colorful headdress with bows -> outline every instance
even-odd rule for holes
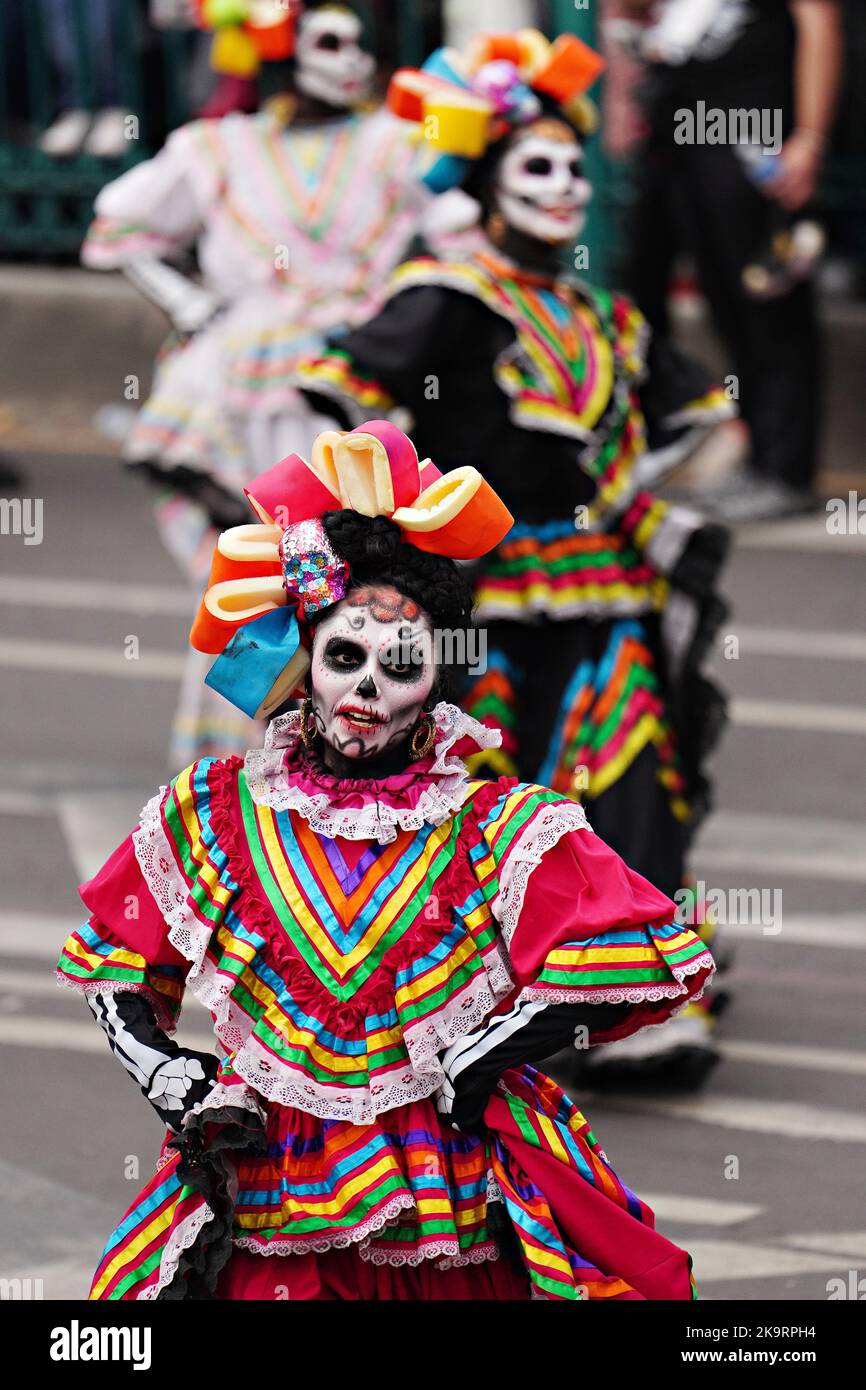
[[[285,60],[294,54],[296,20],[301,7],[298,0],[198,0],[198,20],[200,27],[214,32],[210,59],[213,70],[222,75],[252,79],[257,75],[262,63]]]
[[[476,468],[461,467],[443,476],[430,460],[420,461],[412,441],[389,421],[373,421],[350,432],[326,431],[315,439],[310,462],[293,454],[258,477],[244,490],[259,521],[233,528],[219,536],[209,581],[189,638],[193,648],[217,656],[206,682],[251,717],[266,717],[298,691],[310,663],[311,621],[318,612],[343,598],[350,578],[347,564],[333,549],[321,520],[326,511],[345,509],[392,519],[414,547],[456,560],[481,558],[504,538],[514,522],[510,513]]]
[[[388,106],[397,116],[418,124],[420,137],[429,145],[429,166],[421,177],[434,192],[443,192],[462,184],[473,162],[481,158],[491,144],[510,131],[542,115],[542,98],[557,103],[565,117],[585,135],[597,127],[597,111],[586,93],[606,66],[603,58],[574,35],[564,34],[551,42],[538,30],[526,29],[515,33],[488,35],[475,38],[464,54],[450,48],[437,49],[420,69],[397,70],[388,89]]]

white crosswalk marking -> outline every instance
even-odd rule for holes
[[[866,553],[866,533],[832,534],[827,529],[827,513],[823,511],[807,517],[745,527],[737,531],[734,538],[737,549],[764,551],[772,550],[806,552],[824,552],[837,556]]]
[[[127,658],[121,643],[114,646],[3,637],[0,641],[0,664],[9,669],[33,671],[49,671],[132,680],[145,680],[177,682],[185,669],[185,655],[177,651],[144,648],[136,659]]]
[[[786,700],[760,699],[740,697],[730,703],[730,716],[733,723],[743,727],[809,732],[863,735],[866,731],[866,711],[858,706]]]
[[[827,1232],[790,1234],[780,1238],[780,1244],[794,1248],[819,1252],[831,1250],[854,1260],[866,1260],[866,1231],[847,1232]]]
[[[641,1197],[652,1209],[659,1223],[708,1225],[720,1227],[739,1224],[762,1214],[764,1210],[762,1206],[704,1198],[694,1198],[675,1193],[655,1193],[641,1192]]]
[[[780,932],[769,934],[761,923],[729,923],[724,927],[726,938],[767,942],[775,945],[790,946],[803,944],[852,950],[866,950],[866,918],[857,913],[846,914],[842,913],[818,917],[794,914],[784,916]]]
[[[694,1272],[699,1291],[707,1282],[762,1279],[777,1277],[789,1277],[811,1273],[840,1275],[848,1268],[843,1256],[830,1253],[815,1253],[791,1250],[767,1244],[752,1244],[736,1240],[721,1240],[698,1238],[687,1240],[686,1245],[693,1260]]]
[[[866,661],[866,633],[812,629],[801,629],[743,624],[734,619],[728,622],[718,640],[718,646],[723,647],[728,634],[738,638],[740,655],[781,656],[819,660]]]
[[[866,825],[857,821],[782,814],[768,815],[745,813],[719,812],[712,817],[700,835],[693,854],[694,861],[702,870],[727,868],[759,874],[764,882],[773,874],[804,878],[841,880],[848,882],[866,882],[866,857],[863,852],[866,841]]]
[[[66,577],[59,579],[6,575],[0,576],[0,603],[23,607],[49,606],[55,609],[125,612],[146,616],[157,615],[189,615],[195,605],[195,598],[182,586],[140,585],[114,581],[108,582],[83,581]]]
[[[680,1099],[656,1094],[650,1098],[631,1094],[601,1095],[581,1092],[579,1104],[589,1107],[602,1104],[609,1110],[636,1114],[665,1115],[681,1121],[690,1121],[730,1129],[823,1143],[866,1144],[866,1115],[860,1112],[762,1098],[758,1099],[715,1092]]]

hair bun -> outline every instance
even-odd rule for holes
[[[328,536],[336,551],[352,566],[363,566],[369,562],[380,564],[396,557],[402,541],[402,533],[396,523],[384,516],[368,517],[352,511],[335,511],[324,514],[323,522]]]

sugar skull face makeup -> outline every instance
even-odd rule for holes
[[[417,604],[388,586],[370,586],[353,590],[316,628],[313,645],[311,675],[313,709],[318,730],[325,743],[346,758],[365,760],[390,752],[410,735],[432,689],[437,672],[432,657],[432,631],[429,617]]]
[[[535,239],[551,244],[572,242],[585,223],[585,209],[591,198],[591,185],[582,175],[583,150],[570,128],[561,121],[546,119],[534,123],[516,138],[505,153],[499,167],[496,189],[496,206],[511,227]]]
[[[375,59],[360,47],[362,25],[359,17],[347,9],[326,7],[306,14],[299,21],[296,49],[296,84],[301,91],[334,107],[350,107],[363,100],[367,95],[375,69]]]

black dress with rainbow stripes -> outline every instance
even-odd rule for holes
[[[733,409],[720,389],[708,389],[703,373],[664,344],[650,344],[643,318],[628,299],[580,284],[542,279],[487,251],[448,265],[423,257],[396,271],[387,304],[368,324],[331,339],[327,353],[303,364],[297,381],[314,404],[352,426],[402,407],[411,411],[418,450],[446,469],[472,464],[487,476],[517,520],[506,541],[477,568],[476,617],[487,643],[485,669],[467,678],[464,706],[478,719],[503,731],[502,748],[479,757],[474,769],[482,774],[532,777],[588,805],[593,824],[628,862],[672,894],[682,885],[684,853],[710,796],[702,763],[724,720],[724,699],[698,668],[725,610],[714,588],[728,543],[725,533],[686,508],[670,505],[640,487],[635,466],[650,448],[673,455]]]

